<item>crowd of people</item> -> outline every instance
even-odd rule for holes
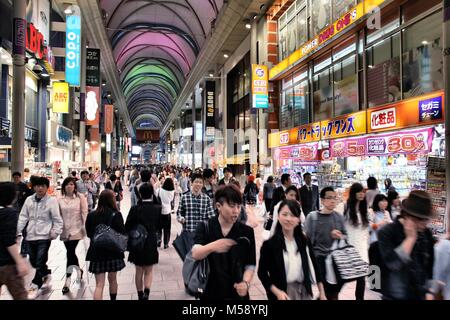
[[[223,178],[219,180],[218,172],[211,169],[191,169],[169,166],[108,168],[103,174],[91,168],[80,173],[74,172],[62,182],[60,196],[48,195],[49,179],[31,176],[29,181],[22,181],[20,172],[12,174],[13,182],[0,182],[0,287],[5,284],[14,299],[34,299],[51,286],[51,271],[47,265],[50,243],[59,237],[66,249],[66,281],[61,293],[66,294],[70,291],[71,278],[75,270],[79,279],[84,277],[75,251],[79,242],[86,237],[91,241],[85,258],[89,263],[88,271],[95,275],[96,286],[93,299],[100,301],[108,278],[110,300],[115,300],[118,292],[117,273],[125,267],[125,251],[129,252],[128,261],[135,265],[135,284],[139,300],[149,300],[153,268],[159,261],[159,251],[170,247],[171,214],[175,214],[194,260],[208,259],[210,270],[206,287],[198,297],[203,300],[247,300],[254,275],[259,277],[269,299],[284,300],[337,300],[345,281],[339,277],[332,281],[328,262],[334,249],[343,240],[354,249],[362,262],[379,267],[381,285],[370,289],[378,290],[386,300],[413,300],[450,299],[450,238],[436,241],[427,225],[434,216],[431,199],[425,191],[413,190],[402,202],[391,181],[385,181],[385,194],[379,191],[376,178],[370,177],[366,187],[358,183],[352,184],[342,212],[338,212],[338,195],[332,187],[325,186],[319,190],[308,172],[303,175],[304,184],[299,188],[293,185],[289,174],[282,174],[279,187],[272,176],[265,179],[259,174],[246,177],[246,186],[241,186],[229,168],[223,169]],[[265,208],[267,237],[260,250],[259,262],[256,255],[255,227],[248,214],[255,206]],[[367,273],[356,278],[355,298],[363,301],[366,290]],[[121,209],[124,187],[130,192],[131,208],[125,219]],[[36,271],[31,284],[28,288],[23,280],[31,270],[29,263]]]

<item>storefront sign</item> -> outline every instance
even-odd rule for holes
[[[138,129],[136,131],[136,142],[139,143],[146,143],[150,142],[151,143],[159,143],[160,137],[160,131],[158,130]]]
[[[85,113],[86,115],[86,125],[94,126],[98,126],[99,124],[99,115],[100,93],[100,88],[98,87],[86,87]]]
[[[107,134],[106,137],[106,152],[111,152],[111,134]]]
[[[37,30],[35,26],[33,24],[29,23],[27,28],[26,39],[26,49],[35,54],[36,58],[41,59],[46,59],[47,55],[47,47],[45,44],[45,40],[43,34]]]
[[[215,134],[215,82],[213,81],[206,81],[205,87],[205,91],[206,113],[205,128],[206,126],[206,136],[214,136]]]
[[[96,49],[88,48],[86,50],[86,86],[90,86],[99,87],[101,79],[100,78],[100,49]]]
[[[55,113],[69,113],[69,84],[66,82],[54,82],[53,85],[53,91],[52,98],[53,96],[52,107],[52,111]]]
[[[294,159],[298,161],[318,161],[318,143],[311,143],[309,144],[300,145],[284,148],[280,148],[275,150],[274,157],[275,160],[281,160]]]
[[[364,134],[366,133],[366,112],[364,111],[351,114],[342,116],[329,120],[321,121],[321,139],[332,139],[350,136]]]
[[[105,108],[104,113],[104,133],[107,134],[111,134],[113,133],[114,113],[114,106],[112,105],[105,105],[104,108]]]
[[[72,15],[68,15],[66,21],[66,62],[65,77],[66,81],[71,85],[76,86],[80,86],[80,68],[81,46],[81,18],[79,13],[80,11],[78,6],[72,4],[72,6],[76,12]]]
[[[374,132],[386,131],[411,127],[436,124],[444,122],[444,96],[443,91],[439,91],[439,92],[401,101],[397,103],[390,104],[386,106],[377,108],[371,108],[367,110],[368,131],[369,133]]]
[[[263,65],[252,64],[252,89],[253,105],[252,103],[253,108],[263,109],[267,109],[269,107],[268,90],[268,67]]]
[[[320,122],[310,124],[301,126],[297,130],[298,137],[297,139],[298,143],[306,143],[316,141],[320,141],[320,132],[321,134],[320,126]]]
[[[58,125],[56,129],[56,138],[57,144],[58,146],[62,146],[68,148],[70,148],[70,145],[73,139],[73,131],[65,127]]]
[[[27,41],[26,40],[26,28],[27,24],[25,19],[15,18],[14,17],[13,24],[14,27],[13,32],[13,55],[16,55],[25,56],[25,50]]]
[[[433,132],[433,128],[426,128],[417,130],[398,132],[390,134],[375,135],[359,138],[336,140],[330,141],[330,147],[331,157],[369,156],[385,156],[393,154],[426,154],[430,152],[432,148]]]

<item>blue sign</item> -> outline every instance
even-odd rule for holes
[[[69,129],[62,126],[58,126],[56,132],[57,130],[56,134],[57,144],[61,146],[69,147],[71,142],[73,138],[73,134],[72,130]]]
[[[75,86],[80,86],[80,82],[81,44],[81,17],[78,15],[68,15],[66,22],[66,58],[65,79],[70,85]]]
[[[268,108],[269,102],[269,100],[268,95],[253,95],[253,107],[256,108]]]
[[[419,103],[419,121],[422,122],[433,120],[439,120],[443,119],[442,104],[442,97],[440,96],[438,97],[437,97],[425,100],[420,100]]]

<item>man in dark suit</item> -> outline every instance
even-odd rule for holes
[[[305,183],[300,189],[300,196],[302,208],[305,218],[310,212],[319,210],[319,191],[318,186],[312,184],[312,178],[310,173],[305,173],[303,176]]]
[[[282,185],[274,190],[271,205],[270,212],[270,214],[272,217],[274,208],[281,200],[285,199],[285,191],[288,187],[292,185],[292,182],[289,174],[283,174],[281,177],[281,183]]]

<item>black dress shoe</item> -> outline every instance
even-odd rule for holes
[[[168,249],[170,247],[167,245],[168,244],[164,245],[164,249]]]
[[[69,291],[69,287],[65,286],[62,288],[62,293],[63,295],[67,294],[70,290]]]

